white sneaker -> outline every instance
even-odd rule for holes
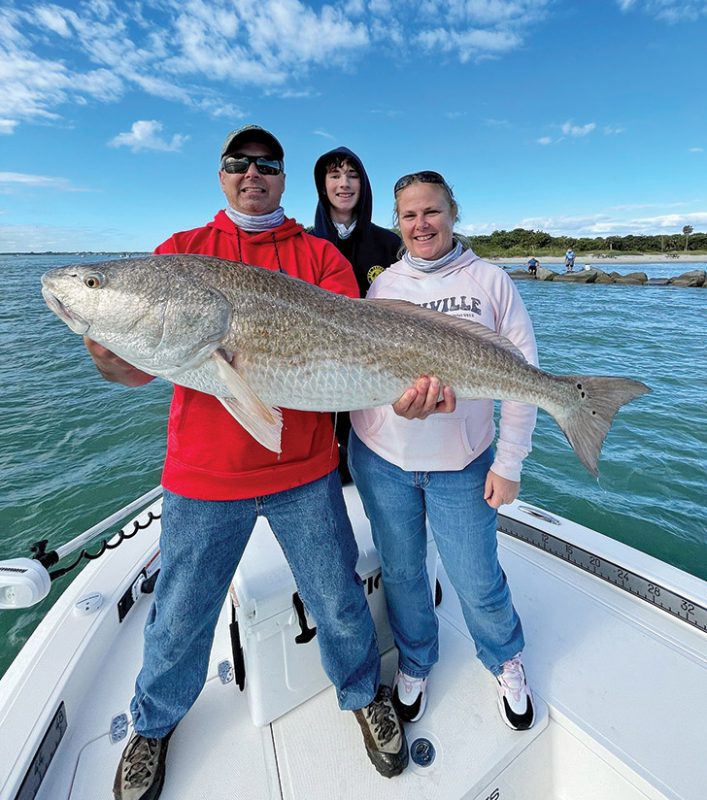
[[[502,664],[502,673],[496,677],[498,697],[498,705],[501,716],[505,723],[514,730],[528,730],[534,723],[534,708],[531,690],[528,686],[520,654]]]
[[[398,669],[393,688],[392,700],[399,717],[405,722],[416,722],[421,718],[425,710],[427,702],[426,684],[428,679],[411,677]]]

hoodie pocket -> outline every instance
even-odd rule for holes
[[[386,418],[388,409],[380,407],[374,408],[352,411],[350,415],[352,425],[359,436],[374,437],[380,430]]]

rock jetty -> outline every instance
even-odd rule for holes
[[[689,271],[675,277],[657,278],[649,278],[645,272],[633,272],[625,275],[614,272],[606,272],[595,267],[581,269],[571,272],[558,273],[539,265],[536,276],[529,273],[526,269],[520,268],[508,270],[509,275],[515,280],[527,280],[550,281],[561,283],[641,285],[654,286],[707,287],[707,271],[698,269]]]

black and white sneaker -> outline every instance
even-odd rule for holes
[[[389,687],[381,685],[373,701],[363,708],[353,712],[361,728],[368,756],[378,772],[385,777],[392,777],[400,774],[408,764],[409,756],[407,741],[400,721],[391,701],[391,692]]]
[[[165,777],[165,761],[171,733],[161,739],[147,738],[133,732],[124,750],[119,763],[113,787],[114,800],[157,800],[161,794]]]
[[[502,673],[496,677],[498,698],[498,705],[501,716],[505,723],[514,730],[528,730],[534,723],[534,707],[531,690],[528,686],[520,654],[502,664]]]
[[[399,716],[404,722],[417,722],[424,713],[427,702],[427,678],[416,678],[408,675],[399,669],[397,672],[393,688],[392,701]]]

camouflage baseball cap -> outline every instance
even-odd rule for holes
[[[249,124],[230,132],[227,136],[222,147],[220,157],[222,158],[229,153],[236,151],[239,145],[249,141],[265,144],[271,150],[271,154],[275,159],[284,160],[284,151],[281,144],[273,134],[261,127],[253,124]]]

